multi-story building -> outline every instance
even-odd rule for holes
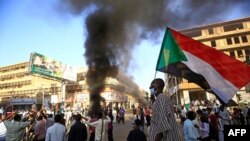
[[[141,90],[136,84],[123,73],[119,71],[119,72],[116,78],[107,78],[105,84],[105,88],[101,94],[101,95],[105,100],[105,101],[104,105],[113,107],[120,106],[130,107],[134,104],[140,104],[137,102],[146,102],[144,97],[145,93],[145,91]],[[83,69],[83,68],[78,70],[77,78],[77,82],[75,83],[68,83],[66,86],[66,98],[65,100],[67,104],[66,106],[68,106],[73,107],[77,109],[77,107],[89,107],[90,103],[89,98],[89,94],[87,90],[86,78],[85,75],[87,71],[87,69]]]
[[[87,69],[81,69],[83,68],[77,70],[77,78],[76,82],[70,81],[65,80],[43,75],[34,73],[30,73],[30,62],[25,62],[2,67],[0,67],[0,107],[2,106],[7,107],[12,105],[20,109],[29,109],[32,104],[37,104],[39,109],[40,105],[51,106],[55,105],[58,110],[60,103],[64,103],[63,105],[72,107],[73,108],[80,107],[80,108],[89,106],[89,94],[87,90],[88,87],[85,80],[86,80],[85,76]],[[141,92],[137,89],[136,84],[125,75],[119,71],[117,78],[107,78],[106,82],[106,86],[104,91],[101,95],[105,98],[105,104],[120,105],[131,107],[131,105],[137,103],[138,99],[134,100],[144,96],[140,96]],[[129,90],[134,89],[134,91],[127,91],[129,87]],[[126,85],[130,84],[130,86]]]
[[[38,75],[31,75],[29,72],[29,62],[22,62],[24,63],[20,63],[7,66],[3,67],[0,67],[0,103],[3,105],[16,105],[17,107],[24,108],[28,108],[30,104],[31,105],[35,103],[38,104],[42,104],[42,100],[44,96],[46,97],[49,95],[57,95],[62,92],[61,91],[61,86],[60,81],[46,77],[42,77]]]
[[[250,60],[250,17],[246,18],[224,22],[207,25],[183,30],[179,31],[182,33],[211,47],[221,51],[228,55],[245,63],[249,64]],[[206,92],[197,85],[193,83],[189,83],[187,80],[183,80],[179,85],[178,98],[179,103],[184,104],[190,103],[191,100],[198,100],[211,99],[212,95]],[[250,102],[249,88],[249,84],[236,93],[241,94],[242,100],[241,102],[246,102],[244,101]],[[238,71],[243,71],[242,69]]]

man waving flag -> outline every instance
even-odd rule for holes
[[[198,85],[205,90],[216,95],[219,100],[227,104],[233,97],[239,89],[245,85],[250,82],[250,66],[247,65],[213,48],[207,46],[202,43],[180,33],[170,28],[167,28],[165,33],[156,67],[156,70],[159,71],[172,74],[176,76],[185,78],[190,82],[192,82]]]

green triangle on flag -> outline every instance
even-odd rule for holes
[[[163,40],[161,48],[158,59],[157,63],[156,68],[157,71],[166,72],[166,69],[168,65],[173,63],[183,61],[187,61],[187,59],[183,52],[180,48],[178,44],[176,42],[171,32],[168,27],[167,27]]]

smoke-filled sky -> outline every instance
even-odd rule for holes
[[[38,0],[34,1],[30,0],[0,0],[0,66],[3,66],[29,60],[29,54],[34,51],[56,59],[68,64],[76,66],[87,66],[85,50],[86,40],[90,37],[96,37],[96,32],[101,32],[96,27],[106,26],[101,33],[106,33],[101,38],[101,43],[97,44],[104,47],[110,51],[105,52],[111,57],[112,64],[118,64],[119,68],[125,71],[132,76],[137,84],[146,90],[154,76],[156,63],[164,31],[166,26],[170,26],[176,29],[182,29],[230,20],[242,18],[250,15],[250,0],[149,0],[46,0]],[[90,39],[94,43],[97,38]],[[160,72],[157,76],[162,77]]]

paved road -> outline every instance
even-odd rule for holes
[[[133,129],[132,120],[133,122],[133,117],[132,112],[127,111],[125,114],[125,124],[122,124],[120,121],[120,124],[116,123],[114,123],[113,135],[114,141],[127,141],[127,137],[129,133],[129,131]]]
[[[126,111],[125,116],[125,124],[122,124],[120,121],[119,125],[117,122],[114,122],[113,127],[113,137],[114,141],[127,141],[127,137],[129,133],[129,131],[133,130],[133,126],[135,125],[132,125],[133,119],[134,121],[134,115],[133,117],[132,111]],[[147,135],[146,131],[147,131],[145,127],[145,132]],[[177,119],[177,122],[179,122],[179,119]],[[105,140],[106,141],[107,141],[107,136]],[[180,129],[181,131],[181,127],[180,125]]]
[[[121,124],[115,123],[114,124],[113,135],[114,141],[127,141],[127,137],[129,133],[129,131],[133,129],[133,125],[132,124],[134,117],[135,116],[133,116],[131,111],[127,111],[125,115],[125,124],[119,123]],[[179,126],[180,132],[182,132],[182,128],[180,124],[180,120],[181,119],[177,118],[177,122]],[[147,134],[146,132],[146,128],[145,131],[146,135]]]

